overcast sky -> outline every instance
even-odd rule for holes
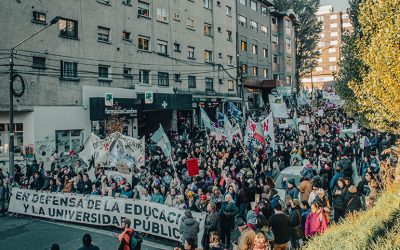
[[[321,6],[328,5],[333,5],[335,11],[342,11],[347,9],[349,5],[348,2],[348,0],[320,0]]]

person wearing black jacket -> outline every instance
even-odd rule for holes
[[[346,211],[345,209],[346,214],[352,213],[356,211],[360,211],[362,208],[361,200],[357,193],[357,188],[353,185],[348,188],[348,192],[345,197]]]
[[[83,176],[83,180],[80,180],[77,186],[77,189],[80,194],[90,194],[92,190],[92,183],[90,179],[89,178],[88,174],[84,174]]]
[[[218,234],[219,236],[220,232],[220,227],[219,222],[218,213],[216,210],[216,206],[214,203],[210,202],[207,206],[207,214],[205,219],[204,230],[204,234],[202,240],[202,244],[204,248],[204,250],[208,250],[210,248],[209,245],[209,239],[210,233],[215,232],[219,233]]]
[[[292,202],[292,208],[289,217],[290,222],[289,227],[290,242],[291,242],[292,249],[296,249],[300,248],[299,240],[301,239],[303,234],[301,224],[301,209],[299,200],[295,199]]]
[[[34,176],[34,179],[32,181],[30,185],[30,189],[36,190],[40,190],[43,186],[44,182],[42,177],[40,176],[39,172],[35,172],[33,176]]]
[[[346,206],[345,199],[347,193],[346,184],[344,178],[339,178],[336,184],[332,194],[333,200],[334,216],[334,220],[337,224],[338,223],[340,219],[344,217],[345,213]]]

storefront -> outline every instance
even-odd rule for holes
[[[160,124],[162,125],[165,131],[171,130],[181,130],[188,126],[190,127],[193,123],[193,118],[192,95],[186,94],[170,94],[154,93],[152,103],[146,103],[144,99],[145,98],[144,94],[137,94],[139,101],[140,99],[141,107],[139,113],[139,119],[138,124],[140,136],[152,133],[157,130]]]
[[[133,137],[137,137],[138,133],[137,119],[138,117],[138,107],[141,106],[137,104],[138,100],[131,98],[113,98],[113,106],[106,107],[105,103],[105,99],[101,97],[90,97],[90,111],[91,131],[103,139],[110,131],[119,131],[123,134]]]

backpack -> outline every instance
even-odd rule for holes
[[[142,238],[137,232],[133,231],[129,234],[130,239],[129,246],[130,246],[130,250],[139,250],[141,249],[141,245],[143,240]]]

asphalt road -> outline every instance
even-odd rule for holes
[[[82,236],[87,233],[91,234],[94,244],[98,246],[101,250],[117,250],[119,243],[117,238],[118,232],[109,231],[107,230],[88,227],[72,224],[60,222],[55,222],[27,217],[17,217],[8,216],[4,217],[0,217],[0,250],[48,250],[54,242],[60,245],[61,250],[76,250],[82,246]],[[164,245],[144,240],[142,247],[143,250],[173,249],[172,248]]]

